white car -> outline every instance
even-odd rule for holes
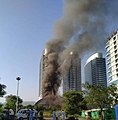
[[[16,119],[18,120],[22,120],[27,119],[28,114],[29,114],[30,109],[20,109],[16,114]],[[35,120],[37,116],[37,112],[34,108],[33,110],[33,119]]]

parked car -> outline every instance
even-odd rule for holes
[[[16,114],[16,119],[19,120],[23,120],[28,118],[30,113],[30,109],[20,109]],[[33,119],[35,120],[37,117],[37,112],[34,108],[33,110]]]
[[[1,119],[4,120],[14,120],[14,111],[11,109],[7,109],[3,110],[3,112],[1,114]]]
[[[1,116],[2,120],[8,119],[9,117],[8,109],[7,111],[6,109],[2,111],[4,112],[1,113]]]

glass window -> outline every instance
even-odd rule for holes
[[[118,73],[117,76],[118,78]]]
[[[116,69],[116,72],[118,72],[118,69]]]
[[[118,60],[118,59],[116,59],[115,61],[117,64]]]
[[[114,36],[113,39],[114,41],[116,38],[116,36]]]
[[[116,64],[116,67],[118,67],[118,64]]]
[[[118,47],[115,45],[114,48],[115,49]]]
[[[117,50],[113,51],[116,53],[117,53]]]
[[[117,58],[117,54],[116,53],[115,58]]]
[[[114,41],[114,46],[116,43],[116,41]]]

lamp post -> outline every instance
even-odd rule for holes
[[[18,98],[19,86],[19,82],[21,79],[22,78],[18,77],[15,79],[18,81],[17,86],[17,95],[16,108],[16,113],[18,111],[18,107],[19,103],[18,102]]]

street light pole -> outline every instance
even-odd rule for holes
[[[18,107],[19,103],[18,102],[18,98],[19,86],[19,82],[21,79],[22,78],[18,77],[15,79],[18,81],[17,86],[17,95],[16,108],[16,113],[18,111]]]

